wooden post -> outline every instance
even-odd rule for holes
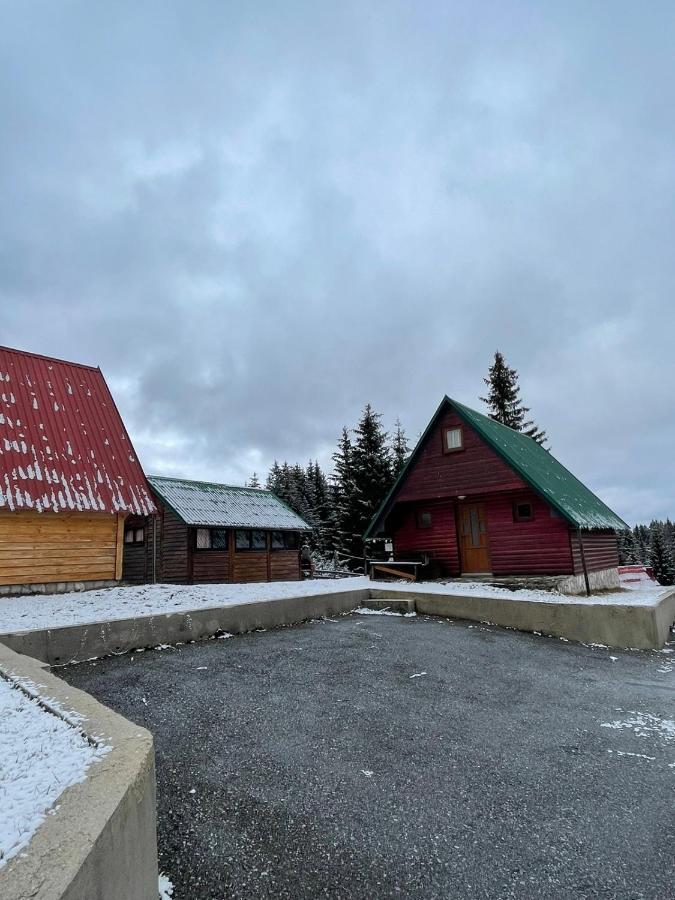
[[[124,528],[125,519],[124,515],[117,515],[116,547],[115,574],[115,580],[121,580],[123,571]]]
[[[590,597],[591,592],[588,572],[582,538],[582,533],[579,527],[577,531],[579,541],[579,545],[586,591],[586,595]]]

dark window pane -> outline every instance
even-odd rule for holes
[[[418,528],[430,528],[432,523],[432,518],[430,512],[419,512],[418,515]]]
[[[478,511],[474,506],[470,510],[471,543],[472,547],[476,548],[481,546],[480,530],[479,525],[479,516]]]
[[[265,531],[255,530],[252,533],[252,546],[254,550],[265,550],[267,546],[266,533]]]
[[[284,537],[282,532],[278,531],[272,531],[271,534],[271,550],[280,550],[284,549]]]
[[[250,549],[251,532],[247,530],[236,530],[236,550],[246,550]]]
[[[522,503],[516,505],[516,518],[519,520],[527,520],[532,518],[532,507],[530,503]]]
[[[284,543],[285,549],[290,550],[297,550],[299,546],[299,535],[295,532],[284,532]]]
[[[227,550],[228,546],[228,534],[226,530],[221,530],[213,529],[211,532],[211,545],[213,549],[223,550]]]

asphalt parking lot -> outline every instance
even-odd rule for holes
[[[277,897],[543,898],[675,898],[675,654],[615,651],[444,619],[356,615],[179,647],[108,658],[57,670],[57,674],[153,732],[156,743],[160,866],[175,884],[174,900]]]

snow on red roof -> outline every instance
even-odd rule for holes
[[[100,369],[6,348],[0,346],[0,510],[71,511],[148,514],[156,511],[144,474],[111,394]]]

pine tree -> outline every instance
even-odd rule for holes
[[[634,550],[637,564],[643,565],[647,564],[648,560],[649,534],[649,529],[643,525],[636,525],[633,531],[633,538]]]
[[[260,482],[258,476],[255,471],[252,476],[249,480],[247,486],[251,488],[259,489],[261,487]]]
[[[354,485],[351,544],[354,555],[362,555],[363,551],[362,535],[379,506],[393,483],[392,455],[388,442],[388,436],[381,424],[381,418],[368,403],[354,432],[355,438],[352,453],[352,472]]]
[[[342,430],[337,449],[333,455],[334,470],[331,476],[333,501],[336,529],[336,540],[337,546],[343,553],[353,553],[354,536],[356,525],[354,512],[355,508],[355,486],[353,468],[353,454],[354,450],[348,429],[345,425]]]
[[[395,429],[391,448],[392,462],[392,474],[394,479],[397,478],[407,462],[410,453],[410,449],[405,432],[401,424],[400,419],[396,418]]]
[[[489,417],[529,436],[543,446],[547,439],[545,431],[539,430],[532,420],[527,419],[529,408],[524,406],[520,397],[520,390],[517,371],[507,365],[501,352],[497,350],[494,356],[494,363],[490,366],[488,377],[483,379],[488,388],[488,396],[479,398],[489,406]]]
[[[649,528],[649,536],[650,536],[648,553],[649,563],[653,570],[654,576],[660,585],[669,586],[675,584],[675,558],[672,547],[668,542],[664,526],[662,522],[653,521]]]

